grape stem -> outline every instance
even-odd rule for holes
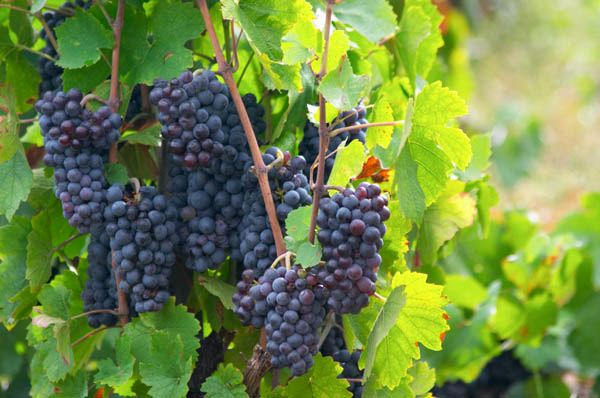
[[[376,298],[385,302],[386,301],[388,300],[384,297],[380,295],[376,292],[375,293],[374,291],[373,296]]]
[[[125,0],[118,0],[117,17],[112,23],[114,39],[115,44],[112,51],[111,70],[111,75],[110,94],[108,104],[113,113],[117,113],[119,104],[118,94],[119,88],[119,61],[120,53],[121,35],[123,27],[124,12]]]
[[[112,314],[116,316],[118,315],[118,312],[108,309],[95,309],[97,310],[93,310],[82,313],[74,316],[69,319],[72,320],[77,319],[79,318],[98,313],[108,313]]]
[[[320,349],[323,343],[327,337],[332,328],[334,327],[335,323],[335,315],[333,311],[330,311],[327,317],[325,325],[322,330],[320,338],[317,346],[317,350],[321,350]]]
[[[313,174],[314,168],[318,167],[319,161],[319,160],[320,159],[316,158],[312,165],[310,169],[309,184],[312,190],[314,185],[313,180]],[[333,156],[337,153],[337,151],[344,147],[344,146],[340,146],[326,155],[324,159],[327,159]],[[346,140],[345,142],[344,140],[344,145],[345,145]]]
[[[83,341],[92,336],[103,331],[114,328],[117,328],[117,326],[103,326],[105,327],[98,328],[91,331],[86,334],[71,344],[71,347],[74,347]]]
[[[349,382],[356,382],[361,383],[364,381],[360,378],[346,378],[344,379],[348,381]]]
[[[270,268],[274,268],[277,264],[279,262],[283,259],[285,258],[286,269],[290,269],[291,267],[291,257],[296,257],[296,254],[292,252],[288,251],[278,256],[271,265]]]
[[[238,79],[236,84],[239,85],[243,78],[249,66],[254,55],[254,52],[251,52],[245,65]],[[241,34],[240,35],[241,37]]]
[[[39,19],[46,34],[51,44],[55,50],[59,57],[60,57],[60,53],[58,49],[58,45],[55,37],[52,31],[40,11],[39,11],[34,14],[38,19]]]
[[[317,171],[317,179],[316,184],[313,190],[313,202],[310,222],[308,239],[310,243],[314,244],[316,232],[316,220],[319,208],[319,202],[324,191],[325,158],[329,143],[329,134],[327,126],[325,109],[326,101],[323,95],[319,92],[319,149]],[[332,13],[335,0],[326,0],[326,13],[324,31],[324,47],[321,64],[321,68],[317,76],[319,80],[323,78],[327,71],[327,64]]]
[[[94,0],[94,4],[98,5],[98,6],[106,19],[109,25],[111,25],[113,24],[113,20],[111,19],[103,5],[101,0]]]
[[[196,0],[196,3],[202,14],[215,56],[219,67],[218,71],[225,81],[240,118],[251,152],[258,179],[276,246],[278,255],[285,253],[286,249],[281,228],[278,221],[267,175],[268,171],[262,159],[261,153],[249,118],[238,89],[233,78],[231,66],[226,63],[209,11],[206,0]]]
[[[83,107],[89,102],[93,100],[95,100],[102,103],[106,105],[107,103],[107,101],[100,97],[94,94],[88,94],[84,96],[80,103],[81,106]]]
[[[336,185],[324,185],[324,189],[327,190],[333,189],[339,191],[339,192],[343,192],[345,189],[344,187]]]
[[[52,250],[54,251],[58,251],[60,250],[68,244],[72,242],[74,240],[84,235],[83,233],[77,233],[64,241]]]
[[[393,126],[405,123],[402,121],[393,121],[391,122],[380,122],[376,123],[358,124],[341,128],[336,129],[331,131],[329,134],[330,137],[333,137],[343,132],[348,131],[366,128],[372,127],[385,126]]]

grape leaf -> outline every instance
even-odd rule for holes
[[[71,299],[71,292],[67,290],[64,286],[59,285],[59,286],[44,285],[38,296],[39,300],[43,307],[43,313],[53,317],[57,317],[64,320],[68,320],[70,311],[69,311]]]
[[[398,201],[390,201],[388,205],[390,212],[390,217],[385,223],[387,230],[384,239],[384,244],[380,252],[382,259],[382,263],[379,271],[380,275],[385,275],[386,272],[392,274],[398,271],[403,271],[405,270],[397,268],[405,263],[403,254],[409,251],[409,243],[406,236],[412,229],[412,224],[410,220],[404,217],[400,209],[400,205]]]
[[[318,242],[314,245],[307,241],[305,241],[299,245],[297,249],[295,261],[301,265],[306,268],[314,266],[321,261],[322,251],[320,246]]]
[[[449,329],[445,316],[445,311],[440,308],[448,302],[442,295],[442,287],[426,283],[427,275],[415,272],[406,271],[402,274],[398,273],[393,278],[392,287],[405,286],[406,303],[400,311],[396,324],[391,328],[389,333],[381,342],[377,348],[372,374],[376,377],[377,384],[382,387],[395,388],[401,381],[400,377],[404,376],[411,365],[413,359],[419,359],[420,353],[417,342],[432,350],[441,350],[441,343],[445,332]],[[364,367],[366,360],[366,356],[364,352],[359,361],[359,366]]]
[[[396,16],[393,9],[387,1],[383,0],[374,0],[366,2],[362,0],[346,0],[333,8],[334,15],[344,24],[351,26],[373,43],[377,43],[384,38],[394,33],[397,25]]]
[[[417,51],[419,46],[430,33],[430,28],[431,24],[429,19],[419,7],[408,7],[404,12],[399,25],[399,31],[397,38],[400,58],[409,78],[413,91],[416,89],[417,61]]]
[[[85,93],[94,89],[102,83],[110,74],[110,67],[102,58],[92,65],[73,69],[64,69],[62,76],[64,90],[66,91],[72,88],[78,88]]]
[[[0,188],[0,214],[4,214],[10,222],[21,201],[27,199],[30,190],[33,182],[33,174],[23,154],[18,151],[8,160],[0,163],[0,181],[2,181]]]
[[[417,51],[416,68],[417,74],[424,79],[426,78],[435,60],[436,54],[438,49],[443,46],[444,42],[442,38],[442,34],[439,28],[443,21],[443,17],[440,13],[435,5],[429,0],[407,0],[405,7],[418,6],[429,19],[429,26],[430,30],[429,34],[420,44]]]
[[[51,219],[49,210],[44,210],[32,218],[32,230],[27,238],[28,243],[27,248],[27,272],[26,277],[30,282],[31,290],[38,290],[43,284],[47,282],[51,274],[51,260],[54,252],[52,244]]]
[[[127,141],[131,143],[137,143],[156,147],[160,145],[161,139],[160,133],[161,127],[157,124],[142,129],[138,131],[134,130],[128,130],[123,133],[121,137],[121,141]]]
[[[406,297],[404,293],[404,287],[400,286],[393,290],[389,295],[385,303],[380,310],[374,323],[368,338],[365,352],[365,363],[363,379],[363,383],[370,378],[375,358],[375,354],[378,346],[387,335],[396,322],[400,312],[406,302]]]
[[[324,357],[319,353],[313,357],[314,361],[314,366],[305,374],[290,381],[287,386],[283,388],[283,397],[327,398],[347,397],[349,398],[353,395],[345,389],[350,385],[346,380],[337,378],[342,371],[341,366],[330,357]]]
[[[225,366],[221,363],[213,375],[207,378],[202,385],[201,391],[206,393],[207,398],[242,398],[249,397],[245,390],[245,385],[242,384],[243,376],[240,371],[231,364]]]
[[[420,231],[418,237],[418,248],[422,261],[426,264],[431,264],[436,260],[438,249],[455,235],[457,231],[472,224],[476,213],[475,207],[476,203],[467,193],[463,192],[464,184],[455,180],[448,185],[446,189],[436,201],[425,211]]]
[[[491,134],[476,134],[471,137],[472,157],[468,167],[460,174],[463,180],[472,180],[482,178],[490,164],[489,160],[491,156]]]
[[[403,213],[406,217],[415,222],[420,223],[423,217],[424,212],[426,208],[425,199],[425,195],[421,187],[418,182],[418,166],[411,157],[409,148],[405,147],[401,152],[395,165],[394,182],[397,187],[397,196]]]
[[[329,102],[336,108],[342,111],[351,110],[358,102],[361,96],[366,89],[369,81],[369,77],[365,75],[354,75],[352,66],[347,58],[343,58],[335,69],[326,74],[318,88],[318,90],[325,98]]]
[[[362,143],[358,140],[354,140],[346,146],[344,141],[338,147],[334,165],[327,183],[329,185],[336,185],[346,187],[350,180],[354,177],[358,176],[362,170],[362,166],[366,159],[365,149]]]
[[[19,139],[17,126],[18,118],[16,111],[16,102],[15,91],[12,85],[4,84],[0,84],[0,105],[4,111],[4,109],[8,110],[7,114],[0,115],[0,163],[4,162],[12,158],[16,151],[22,148],[19,143]]]
[[[39,147],[44,147],[43,140],[43,136],[41,135],[41,131],[39,126],[39,122],[34,122],[27,127],[26,132],[20,139],[21,143],[27,143],[32,144]]]
[[[34,42],[34,33],[31,21],[27,14],[21,11],[11,9],[9,15],[9,25],[12,32],[14,32],[17,38],[17,42],[28,47],[32,46]],[[26,10],[29,6],[26,0],[16,0],[12,2],[13,5]]]
[[[60,398],[84,398],[88,397],[87,373],[83,372],[78,372],[77,374],[68,376],[65,380],[60,382],[56,384],[56,388],[57,392],[53,397]]]
[[[218,297],[225,308],[233,311],[234,305],[233,306],[232,296],[236,290],[234,286],[226,283],[218,278],[205,275],[206,276],[202,276],[201,285],[205,287],[211,294]]]
[[[284,64],[291,65],[302,62],[306,62],[317,53],[322,52],[322,34],[314,25],[311,20],[305,19],[300,19],[286,35],[282,38],[281,49],[283,53],[282,61]],[[319,70],[315,66],[313,70]]]
[[[112,32],[104,27],[94,16],[78,8],[74,17],[68,19],[55,29],[56,36],[60,57],[57,61],[57,65],[66,68],[81,68],[85,66],[90,66],[97,62],[101,56],[100,49],[105,49],[112,48],[114,44],[113,39]]]
[[[122,335],[116,338],[115,345],[116,361],[107,358],[98,361],[98,372],[95,376],[96,383],[104,384],[114,388],[122,385],[130,379],[133,373],[133,367],[135,359],[131,355],[131,340],[129,335]]]
[[[191,375],[192,369],[192,360],[189,355],[186,355],[183,342],[179,335],[174,338],[167,332],[161,331],[154,331],[151,336],[151,346],[149,356],[149,361],[141,362],[139,368],[140,373],[143,383],[151,387],[149,392],[151,397],[156,398],[178,398],[186,396],[188,389],[187,383]]]
[[[6,324],[17,304],[9,302],[9,299],[14,296],[27,286],[27,282],[25,278],[26,271],[27,241],[27,236],[31,230],[31,224],[29,219],[15,215],[11,221],[11,223],[0,227],[0,316],[0,320]]]
[[[45,5],[47,1],[48,0],[34,0],[30,10],[33,14],[34,13],[41,10]]]
[[[123,185],[127,184],[129,180],[129,176],[126,167],[118,163],[109,163],[105,165],[105,172],[106,178],[109,184],[119,183]]]
[[[43,363],[43,367],[48,378],[52,382],[57,382],[64,379],[70,372],[73,366],[73,362],[72,357],[68,363],[63,360],[57,350],[57,342],[55,338],[51,337],[40,345],[35,354],[35,355],[39,355]]]
[[[412,381],[410,381],[410,388],[416,396],[420,395],[425,394],[433,388],[435,384],[435,369],[429,367],[427,362],[419,361],[414,364],[408,371],[408,374],[412,377]]]
[[[459,306],[470,309],[475,309],[475,307],[486,299],[487,295],[487,290],[482,284],[473,277],[454,274],[447,274],[444,286],[444,294],[448,297],[450,301]]]
[[[392,134],[394,130],[394,126],[378,126],[376,127],[371,127],[367,130],[366,141],[366,145],[368,149],[371,149],[378,145],[382,148],[388,148],[389,145],[392,138]],[[370,123],[390,122],[394,120],[392,109],[385,96],[381,96],[377,100],[374,107]]]
[[[297,241],[302,241],[306,240],[308,236],[310,220],[311,216],[312,206],[303,206],[298,208],[291,211],[285,221],[286,230],[286,234],[292,238]]]
[[[482,238],[487,238],[491,224],[490,217],[490,208],[499,204],[499,196],[494,187],[482,181],[477,184],[478,189],[477,192],[477,211],[481,234],[480,234]]]
[[[328,73],[336,68],[345,57],[347,52],[350,47],[349,38],[343,30],[335,30],[330,36],[329,47],[327,57],[328,64],[327,65],[326,73]],[[314,71],[320,71],[321,65],[322,55],[311,64]],[[324,51],[319,48],[319,52]],[[320,31],[318,36],[321,36]]]

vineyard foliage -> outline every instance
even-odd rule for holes
[[[560,221],[552,233],[544,232],[525,212],[489,212],[499,201],[490,179],[491,137],[462,130],[460,117],[466,115],[470,86],[465,65],[455,60],[463,55],[467,29],[459,11],[440,10],[428,0],[343,0],[238,0],[208,1],[208,16],[199,9],[206,1],[148,0],[103,0],[66,6],[55,0],[13,0],[0,4],[0,344],[0,397],[248,397],[432,397],[443,383],[475,381],[489,360],[510,349],[528,372],[511,390],[514,397],[569,396],[558,374],[568,371],[591,380],[600,372],[598,344],[591,344],[600,325],[600,195],[588,194],[582,200],[582,209]],[[246,165],[252,159],[233,92],[219,76],[227,73],[218,62],[223,50],[268,167],[275,206],[288,255],[279,257],[290,269],[267,270],[281,252],[257,178]],[[183,109],[167,102],[197,83],[208,93],[207,137],[197,128],[185,149],[174,126],[190,122]],[[319,157],[319,127],[334,135],[329,151],[337,150],[325,164],[325,194],[311,220],[312,196],[318,179],[309,166]],[[92,131],[100,126],[108,131],[105,141],[80,138],[87,152],[64,151],[67,117]],[[203,208],[235,195],[247,205],[216,215]],[[234,152],[221,146],[223,130],[230,141],[241,136],[230,163],[219,160]],[[135,231],[136,253],[124,236],[145,223],[154,238]],[[342,252],[355,243],[356,258],[341,270]],[[96,169],[95,197],[82,181]],[[286,347],[275,336],[295,322]],[[269,298],[281,279],[290,295]],[[259,251],[252,222],[263,225]],[[194,234],[186,230],[198,216],[197,227],[210,232]],[[51,104],[68,101],[60,118]],[[305,343],[291,343],[302,328]],[[65,157],[79,163],[61,170]],[[310,227],[317,225],[317,240],[310,239]],[[63,94],[43,94],[62,85]],[[106,317],[86,312],[99,307]],[[55,36],[56,50],[48,38],[48,30]],[[212,232],[227,223],[227,233]],[[63,14],[60,24],[49,17]],[[119,312],[129,306],[129,316]]]

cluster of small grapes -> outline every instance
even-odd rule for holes
[[[277,251],[265,206],[258,184],[257,178],[250,169],[251,162],[246,165],[247,171],[242,178],[245,189],[243,208],[244,219],[240,229],[240,260],[243,260],[245,268],[252,269],[259,277],[270,266],[277,257]],[[282,153],[277,147],[270,147],[262,157],[265,164],[273,166],[268,170],[268,178],[276,210],[277,217],[282,226],[289,213],[295,209],[312,203],[308,181],[302,171],[307,162],[301,156],[290,158],[289,153]],[[280,163],[272,163],[279,159]]]
[[[318,157],[319,149],[319,136],[318,129],[312,122],[307,121],[304,127],[304,136],[299,145],[299,151],[306,159],[308,163],[305,170],[305,174],[309,177],[310,167]],[[367,124],[366,115],[366,107],[362,104],[360,104],[352,110],[341,113],[332,123],[335,123],[331,130],[350,126]],[[327,154],[335,150],[343,141],[347,139],[347,144],[354,140],[358,140],[364,144],[365,142],[367,128],[361,128],[340,133],[330,138]],[[325,160],[325,181],[327,181],[333,167],[335,159],[335,154]]]
[[[160,310],[169,299],[169,283],[168,278],[176,261],[175,248],[179,241],[179,235],[176,227],[177,211],[175,207],[171,206],[163,195],[159,195],[154,187],[148,186],[140,188],[140,193],[131,196],[127,195],[123,186],[114,183],[108,190],[107,195],[108,205],[103,214],[107,222],[106,229],[110,237],[110,243],[117,272],[121,278],[119,288],[130,297],[131,307],[138,313]]]
[[[379,186],[375,184],[362,183],[355,189],[347,188],[341,193],[336,193],[330,198],[322,198],[319,203],[319,212],[316,223],[320,228],[317,237],[323,248],[323,260],[325,264],[318,273],[319,282],[329,289],[331,294],[327,301],[329,308],[340,314],[357,313],[368,304],[369,298],[375,291],[376,273],[381,262],[378,252],[381,248],[386,230],[384,223],[390,216],[387,198],[382,194]]]
[[[301,376],[313,366],[312,356],[317,353],[319,338],[318,331],[322,324],[326,313],[324,304],[326,299],[327,290],[319,284],[315,275],[295,266],[288,269],[281,267],[276,269],[270,268],[255,282],[256,275],[250,268],[242,273],[242,279],[237,286],[237,292],[233,295],[234,311],[240,318],[243,324],[260,328],[264,326],[267,337],[267,350],[272,356],[271,363],[274,368],[290,367],[293,376]]]
[[[63,69],[50,59],[39,56],[37,68],[42,80],[39,86],[39,92],[40,96],[47,91],[53,91],[58,89],[62,89],[62,77]],[[63,13],[55,12],[45,12],[43,15],[44,20],[54,35],[54,29],[64,22],[67,17]],[[63,3],[59,10],[66,13],[74,13],[76,6],[86,9],[90,7],[92,3],[91,1],[76,0],[74,4],[70,2]],[[45,45],[40,51],[54,59],[58,59],[58,55],[47,35],[46,31],[42,29],[39,34],[41,38],[45,40]]]
[[[436,387],[431,391],[439,398],[465,398],[488,397],[503,397],[514,384],[527,379],[531,374],[514,354],[514,350],[504,352],[487,363],[477,378],[470,383],[464,383],[463,381],[449,382],[440,387]]]
[[[150,101],[159,108],[159,120],[162,126],[161,134],[167,142],[173,164],[191,169],[212,167],[212,161],[225,155],[231,158],[236,156],[238,152],[248,153],[246,140],[234,104],[230,102],[230,96],[226,86],[217,79],[214,72],[207,70],[195,76],[189,71],[182,72],[179,78],[175,78],[168,81],[160,79],[155,80],[154,87],[150,93]],[[264,109],[256,102],[256,98],[251,95],[244,98],[248,113],[252,116],[253,126],[257,134],[264,130],[265,122],[260,119],[264,114]]]
[[[94,113],[79,105],[84,96],[79,89],[72,89],[65,93],[60,91],[54,92],[46,92],[41,99],[36,102],[35,107],[39,114],[39,122],[46,152],[44,159],[46,165],[54,168],[54,173],[56,188],[55,194],[62,202],[63,214],[71,226],[83,233],[88,233],[92,224],[101,222],[107,184],[104,175],[104,163],[107,159],[110,146],[119,139],[119,128],[123,122],[120,115],[111,113],[108,107],[104,106]]]
[[[112,268],[107,264],[111,264],[111,255],[109,237],[105,229],[106,223],[97,223],[92,226],[90,233],[90,242],[88,246],[88,261],[89,265],[87,272],[89,277],[86,281],[85,287],[82,293],[82,297],[84,304],[83,310],[86,312],[94,310],[107,309],[114,309],[117,307],[116,288],[116,284]],[[102,324],[109,326],[116,325],[117,319],[113,314],[106,312],[101,312],[88,315],[88,321],[89,325],[94,328],[98,327]]]

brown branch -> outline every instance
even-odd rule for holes
[[[92,330],[71,344],[71,347],[74,347],[88,338],[96,334],[101,332],[112,328],[116,328],[116,326],[105,326],[100,328]]]
[[[232,20],[230,24],[232,41],[233,61],[233,66],[232,73],[234,73],[238,70],[239,66],[239,62],[237,50],[239,42],[239,38],[237,41],[235,37],[234,26],[234,21]],[[242,34],[243,33],[240,33],[240,39]]]
[[[316,220],[319,208],[319,202],[324,191],[325,156],[329,143],[329,134],[326,119],[326,109],[325,111],[326,100],[320,92],[319,94],[319,148],[317,172],[317,179],[313,193],[313,201],[308,240],[312,243],[314,243],[316,231]],[[332,0],[327,0],[327,4],[324,33],[324,41],[325,41],[320,71],[318,75],[320,80],[327,72],[327,63],[332,11],[334,3]]]
[[[93,310],[82,313],[74,316],[69,319],[72,320],[77,319],[79,318],[98,313],[110,313],[116,316],[119,314],[116,311],[108,309],[95,309],[97,310]]]
[[[332,189],[336,190],[340,192],[342,192],[346,189],[344,187],[336,185],[324,185],[324,190],[328,190]]]
[[[94,100],[95,100],[102,103],[106,105],[107,103],[107,101],[100,97],[94,94],[90,94],[92,93],[85,95],[81,101],[80,100],[80,104],[82,107],[86,105],[89,101]]]
[[[107,21],[109,25],[111,25],[113,24],[113,20],[111,19],[103,5],[101,0],[95,0],[94,2],[101,10]]]
[[[202,14],[211,42],[219,68],[219,73],[223,78],[229,90],[244,129],[251,152],[261,191],[265,204],[271,227],[273,233],[278,255],[285,253],[286,249],[280,225],[277,218],[274,204],[268,180],[267,169],[262,159],[262,156],[251,123],[237,87],[234,80],[230,66],[226,63],[209,11],[206,0],[196,0],[197,5]]]
[[[119,64],[120,48],[121,34],[123,27],[124,12],[125,0],[118,0],[117,16],[113,23],[114,45],[112,54],[111,67],[111,78],[110,93],[108,105],[113,113],[118,112],[119,101],[118,97],[119,85]]]
[[[346,378],[344,379],[350,382],[356,382],[361,383],[364,381],[360,378]]]
[[[391,122],[381,122],[375,123],[357,124],[333,130],[329,135],[332,137],[346,131],[355,130],[365,128],[383,126],[393,126],[405,123],[402,121],[393,121]]]
[[[76,239],[84,235],[83,233],[77,233],[66,240],[53,249],[53,251],[57,251],[60,250],[68,244],[75,240]]]
[[[40,21],[46,34],[52,45],[59,57],[60,57],[60,53],[58,49],[58,45],[55,37],[53,33],[42,14],[39,11],[34,14]]]
[[[247,362],[247,366],[244,372],[243,382],[246,387],[246,391],[251,398],[258,397],[261,380],[271,367],[271,363],[270,360],[271,356],[261,345],[257,344],[254,348],[252,357]]]
[[[118,316],[123,327],[129,322],[129,309],[126,294],[122,291],[120,287],[121,277],[117,271],[116,266],[114,259],[114,251],[111,250],[111,263],[113,271],[115,276],[116,286],[118,298]]]
[[[35,15],[35,14],[28,10],[19,7],[6,4],[0,4],[0,8],[6,8],[17,11],[25,13],[29,15]]]

